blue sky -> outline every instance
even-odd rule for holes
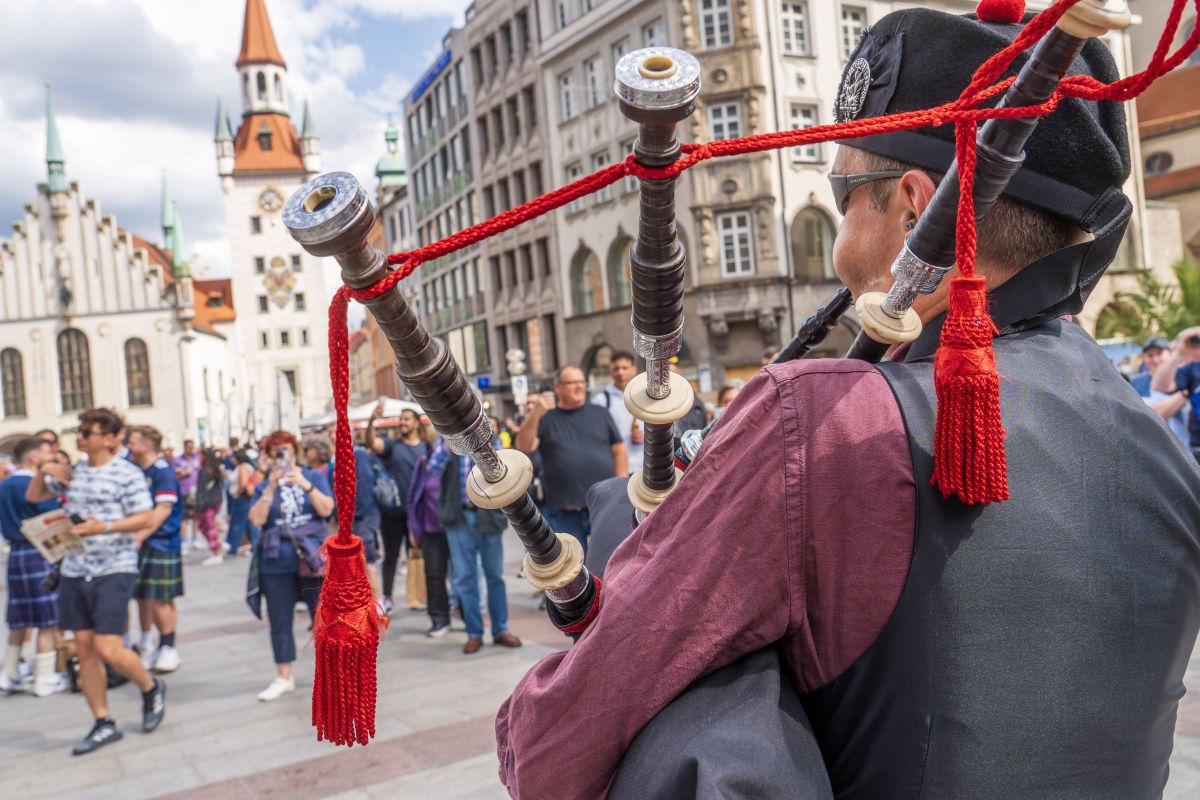
[[[159,239],[159,185],[164,169],[183,218],[189,256],[200,271],[227,275],[228,261],[222,195],[215,169],[212,135],[216,98],[220,94],[235,124],[241,108],[234,62],[240,45],[244,0],[5,0],[0,5],[0,162],[6,165],[5,181],[0,181],[0,227],[19,217],[45,175],[44,82],[54,84],[56,113],[65,151],[67,179],[80,181],[87,196],[92,197],[123,226],[155,242]],[[372,168],[384,149],[383,135],[388,111],[400,112],[403,95],[440,52],[442,37],[453,24],[460,24],[468,0],[266,0],[277,42],[288,65],[290,104],[297,126],[304,101],[309,100],[321,138],[324,170],[347,169],[373,186]]]

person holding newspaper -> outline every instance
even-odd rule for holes
[[[80,414],[76,448],[86,456],[74,469],[55,462],[43,463],[31,480],[25,496],[30,503],[41,503],[58,496],[66,496],[65,509],[74,523],[69,533],[80,538],[84,550],[71,553],[62,560],[59,596],[59,627],[74,631],[83,692],[96,721],[91,731],[73,749],[74,756],[89,753],[124,737],[108,711],[105,663],[137,685],[143,694],[142,730],[148,733],[159,727],[165,712],[165,683],[149,674],[138,655],[122,644],[128,620],[128,605],[139,570],[138,553],[139,541],[154,532],[153,502],[142,469],[117,455],[124,421],[109,409],[89,409]]]

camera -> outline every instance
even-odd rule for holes
[[[1196,348],[1200,347],[1200,335],[1194,335],[1187,338],[1186,343],[1191,348]]]

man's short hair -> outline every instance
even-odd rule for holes
[[[13,449],[13,456],[15,461],[19,464],[23,462],[26,456],[42,447],[49,445],[49,442],[35,435],[21,438],[16,443]]]
[[[402,417],[406,414],[410,414],[413,418],[419,425],[420,421],[420,415],[414,410],[410,408],[405,408],[400,411],[399,417]]]
[[[183,441],[183,445],[185,446],[189,444],[193,444],[194,445],[195,443],[193,439],[186,439]]]
[[[632,353],[622,350],[613,353],[610,358],[610,363],[613,363],[619,360],[625,360],[630,362],[630,364],[636,366],[636,358]]]
[[[123,419],[111,409],[103,408],[96,408],[83,411],[78,418],[82,427],[89,429],[94,425],[98,427],[99,431],[102,435],[113,434],[118,434],[124,427]]]
[[[555,374],[555,383],[563,383],[563,375],[566,370],[571,369],[579,370],[582,374],[583,371],[581,367],[573,364],[568,364],[560,367]]]
[[[1044,257],[1079,241],[1083,231],[1071,221],[1042,212],[1001,195],[978,226],[977,250],[979,259],[1009,271],[1015,272]],[[920,170],[926,173],[937,185],[943,176],[925,169],[848,146],[853,153],[855,171],[867,172]],[[866,186],[872,208],[877,211],[885,211],[890,201],[898,178],[873,181]]]
[[[161,451],[163,436],[161,432],[152,426],[146,425],[135,425],[128,428],[128,433],[132,434],[135,433],[150,442],[156,451]]]

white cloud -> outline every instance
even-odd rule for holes
[[[118,213],[120,224],[157,241],[159,184],[164,169],[182,214],[189,252],[218,275],[228,272],[222,193],[215,172],[212,133],[216,97],[221,96],[233,121],[241,110],[234,62],[239,48],[245,0],[5,0],[0,5],[0,162],[6,165],[5,181],[0,182],[0,226],[20,216],[22,206],[33,197],[35,183],[45,180],[42,82],[55,84],[55,108],[65,150],[67,177],[81,182],[86,193],[98,199],[106,213]],[[409,81],[396,71],[370,75],[361,39],[368,26],[385,25],[403,40],[404,25],[412,20],[453,16],[460,25],[466,0],[266,0],[273,30],[289,71],[289,91],[296,124],[304,99],[309,101],[322,142],[324,168],[351,170],[370,187],[388,112],[398,112]],[[410,74],[418,74],[427,64],[426,51],[439,43],[423,42],[399,50],[389,62],[406,63]]]

